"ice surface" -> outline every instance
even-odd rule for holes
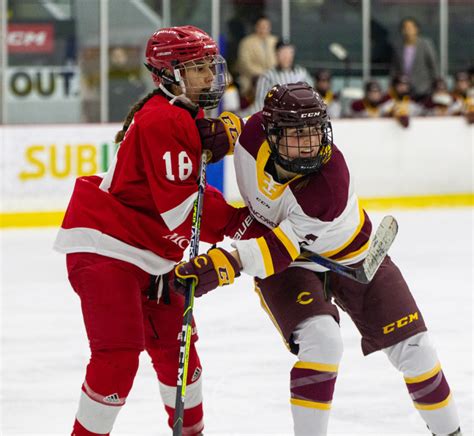
[[[7,230],[0,232],[2,263],[1,278],[2,378],[2,435],[66,435],[70,432],[88,357],[88,349],[77,296],[71,290],[66,277],[64,257],[51,249],[56,230],[51,229]],[[271,322],[261,308],[250,278],[241,276],[233,287],[223,288],[196,300],[195,310],[200,336],[198,345],[204,369],[204,388],[206,435],[292,435],[292,426],[289,399],[289,371],[296,360],[286,349]],[[400,267],[416,298],[438,350],[441,363],[455,396],[465,436],[473,433],[473,320],[473,220],[472,209],[452,209],[447,210],[391,211],[399,221],[400,231],[390,253]],[[331,435],[420,435],[429,434],[411,403],[401,376],[389,363],[384,354],[379,352],[364,358],[360,352],[359,335],[349,318],[342,313],[342,329],[345,351],[337,383],[330,425]],[[169,435],[157,383],[147,355],[142,353],[140,368],[131,393],[115,424],[114,435]],[[373,221],[378,224],[384,214],[372,212]]]

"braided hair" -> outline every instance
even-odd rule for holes
[[[115,138],[115,143],[119,143],[124,139],[125,134],[133,120],[135,113],[139,111],[144,105],[144,104],[154,96],[161,93],[161,91],[159,88],[155,88],[154,90],[145,96],[140,100],[136,103],[134,105],[130,110],[126,118],[125,118],[123,126],[121,130],[116,133]]]

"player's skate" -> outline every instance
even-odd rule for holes
[[[462,433],[460,428],[457,429],[457,430],[447,435],[448,436],[462,436]],[[433,433],[433,436],[440,436],[442,435],[437,435]]]

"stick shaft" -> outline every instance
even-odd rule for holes
[[[186,393],[188,365],[192,331],[193,308],[194,304],[195,280],[188,280],[185,295],[185,299],[183,319],[180,341],[180,345],[178,369],[176,397],[175,404],[175,410],[173,422],[173,436],[181,436],[182,432],[184,412],[184,401]],[[207,153],[203,153],[201,159],[198,183],[198,192],[193,207],[193,211],[191,235],[189,255],[191,259],[197,256],[199,252],[200,228],[204,193],[206,182]]]

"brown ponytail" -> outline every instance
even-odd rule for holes
[[[136,112],[140,110],[149,99],[161,92],[159,88],[156,88],[140,100],[132,107],[124,121],[122,129],[118,131],[115,137],[115,143],[120,143],[123,139],[128,128],[132,122],[134,116]]]

